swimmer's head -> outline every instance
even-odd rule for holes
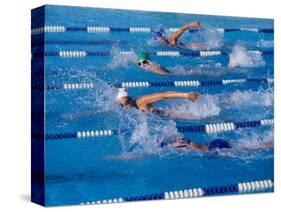
[[[140,52],[138,55],[138,64],[139,66],[143,66],[145,64],[149,62],[147,61],[151,59],[150,58],[148,54],[149,53],[144,52]]]
[[[172,140],[172,141],[168,143],[164,142],[161,142],[160,145],[161,148],[168,147],[169,147],[180,150],[186,150],[190,148],[190,143],[191,141],[183,137],[183,138]]]
[[[119,88],[118,91],[116,98],[116,100],[120,105],[124,107],[127,106],[125,107],[130,107],[132,100],[132,99],[133,98],[129,97],[128,93],[125,88]]]
[[[118,91],[116,98],[117,102],[123,102],[123,99],[126,99],[128,97],[128,93],[125,88],[119,88]]]
[[[190,143],[191,141],[183,137],[184,138],[177,139],[173,141],[169,144],[170,146],[176,149],[186,149],[190,148]]]
[[[161,43],[165,42],[165,38],[162,33],[163,32],[158,31],[154,31],[156,32],[153,32],[153,41],[156,43]]]

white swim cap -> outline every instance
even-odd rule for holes
[[[118,94],[117,94],[116,98],[117,102],[120,98],[124,97],[127,97],[128,95],[128,93],[125,88],[119,88],[118,90]]]

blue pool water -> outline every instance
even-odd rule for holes
[[[145,113],[135,110],[127,110],[120,107],[115,100],[117,89],[109,84],[134,81],[146,81],[161,82],[187,80],[207,80],[261,78],[273,78],[273,55],[256,55],[247,53],[245,49],[273,50],[273,33],[262,33],[239,31],[224,33],[217,32],[213,28],[273,28],[273,20],[262,19],[225,17],[116,10],[47,6],[45,25],[71,26],[88,27],[86,26],[141,27],[163,28],[176,27],[192,21],[201,21],[202,29],[198,32],[186,32],[181,40],[188,42],[193,41],[204,43],[205,49],[210,50],[225,49],[231,56],[195,57],[163,57],[151,56],[152,60],[166,67],[177,75],[173,76],[162,76],[137,68],[135,55],[120,55],[119,51],[132,51],[136,54],[141,51],[174,51],[178,49],[153,44],[150,33],[131,33],[125,32],[91,33],[76,31],[60,33],[45,33],[46,46],[44,51],[110,51],[110,57],[87,57],[77,58],[45,57],[45,85],[54,85],[69,83],[94,82],[95,87],[91,89],[65,90],[45,90],[46,134],[52,134],[97,129],[131,129],[117,136],[76,139],[65,139],[47,140],[45,145],[46,189],[46,205],[76,204],[106,199],[135,196],[182,189],[209,186],[213,186],[265,179],[273,179],[273,149],[253,151],[236,151],[215,155],[190,151],[185,153],[167,148],[161,149],[156,142],[179,135],[176,126],[238,121],[249,121],[273,118],[273,84],[265,83],[249,83],[218,86],[128,88],[130,95],[135,98],[145,94],[170,90],[199,92],[201,96],[198,101],[178,100],[163,101],[155,106],[186,112],[193,116],[194,120],[176,120]],[[214,134],[192,133],[181,133],[191,140],[204,144],[216,138],[222,138],[230,141],[233,146],[252,146],[273,140],[273,128],[268,126],[253,128],[248,128]],[[227,67],[229,63],[237,63],[241,66],[226,72],[222,67]],[[121,158],[126,154],[137,155],[137,157]]]

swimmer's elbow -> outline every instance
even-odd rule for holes
[[[170,73],[168,70],[164,70],[160,72],[159,73],[159,74],[164,75],[171,75],[171,71]]]
[[[235,68],[235,66],[229,65],[225,68],[225,71],[230,71]]]
[[[172,73],[170,71],[165,68],[161,67],[159,67],[154,70],[152,71],[158,74],[165,75],[169,75]]]
[[[176,35],[171,35],[167,40],[170,45],[175,45],[179,36],[180,35],[174,34]]]

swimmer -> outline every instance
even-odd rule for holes
[[[193,150],[208,153],[213,153],[214,155],[218,155],[223,152],[230,151],[245,151],[249,152],[258,150],[265,149],[273,148],[274,144],[273,141],[270,141],[254,145],[255,146],[250,146],[236,147],[232,145],[227,141],[223,139],[217,138],[219,139],[215,139],[210,142],[206,144],[201,144],[191,141],[185,137],[172,141],[168,143],[163,142],[158,145],[162,148],[166,147],[177,150],[180,152],[186,152],[189,150]],[[136,144],[135,146],[131,147],[128,153],[124,153],[120,155],[114,155],[106,156],[105,159],[110,159],[108,160],[117,159],[127,160],[130,159],[142,159],[145,157],[153,156],[153,154],[143,154],[130,152],[135,148]]]
[[[191,115],[184,112],[176,111],[167,111],[157,108],[155,108],[152,104],[163,100],[170,99],[188,99],[192,101],[194,101],[199,97],[199,93],[188,92],[184,92],[170,91],[159,93],[150,94],[139,97],[137,99],[133,99],[129,96],[127,91],[123,88],[119,88],[119,90],[116,99],[119,104],[123,107],[128,109],[133,108],[146,112],[151,112],[157,115],[163,116],[167,116],[172,118],[183,119],[192,119]]]
[[[153,39],[155,43],[164,44],[174,47],[189,47],[189,45],[185,45],[179,41],[179,39],[183,34],[185,31],[191,28],[197,28],[201,26],[200,22],[196,21],[184,25],[182,26],[171,35],[166,38],[162,33],[163,32],[157,31],[153,32]]]
[[[170,70],[169,72],[166,68],[162,67],[161,66],[156,64],[151,61],[149,55],[145,52],[140,52],[138,56],[138,66],[143,69],[148,70],[155,73],[165,75],[170,74]]]
[[[231,149],[235,149],[233,148],[243,151],[252,151],[256,150],[269,148],[273,147],[273,141],[263,143],[255,145],[256,146],[251,146],[236,148],[232,146],[229,142],[223,139],[215,139],[210,142],[207,144],[202,144],[196,143],[185,138],[181,138],[171,142],[172,143],[167,144],[165,143],[161,143],[160,146],[161,147],[167,146],[181,151],[194,150],[196,150],[206,152],[214,152],[220,150]]]
[[[164,75],[173,75],[175,76],[179,74],[177,74],[172,72],[166,68],[159,65],[152,61],[149,56],[148,53],[144,52],[140,52],[138,55],[138,66],[143,69],[146,70],[150,71],[157,74]],[[219,69],[221,73],[229,71],[232,69],[236,68],[238,65],[239,64],[232,64],[226,67],[221,67],[220,69],[216,68],[217,70],[217,74],[219,73]],[[196,68],[194,70],[192,69],[186,70],[188,73],[188,71],[192,71],[196,70]],[[209,68],[205,70],[208,71]],[[200,71],[201,67],[198,71]],[[181,74],[179,75],[183,75],[185,74]],[[213,67],[212,69],[214,69]],[[195,73],[194,75],[196,75]],[[203,75],[202,73],[201,75]]]

